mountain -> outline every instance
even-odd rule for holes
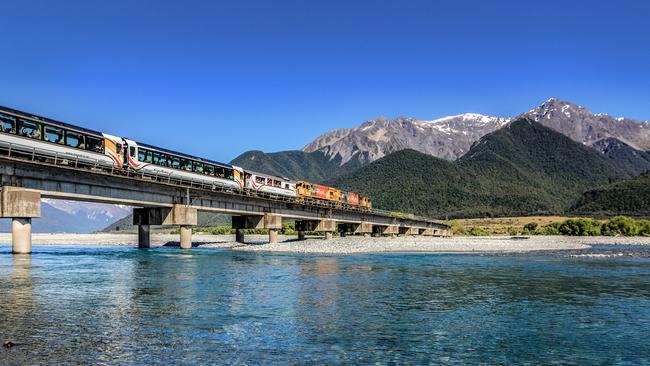
[[[399,150],[411,149],[450,161],[456,160],[465,154],[474,143],[483,136],[505,126],[512,119],[486,116],[478,114],[469,113],[429,121],[410,118],[401,118],[390,120],[383,118],[367,121],[357,128],[346,128],[334,130],[321,135],[303,148],[304,152],[312,153],[319,152],[342,165],[355,162],[359,165],[364,165]],[[639,122],[623,117],[615,118],[605,114],[594,114],[582,106],[552,98],[518,117],[531,119],[559,132],[580,143],[590,146],[604,139],[615,138],[634,149],[644,151],[650,149],[650,122]]]
[[[197,225],[201,227],[231,225],[232,221],[230,215],[210,212],[198,211]],[[131,214],[105,227],[100,231],[104,232],[135,232],[137,228],[133,224],[133,217]],[[160,227],[166,229],[174,229],[177,227],[171,226],[167,227]]]
[[[131,211],[128,207],[113,205],[79,202],[48,199],[43,199],[41,205],[41,217],[33,220],[33,232],[42,233],[59,233],[63,232],[74,233],[88,233],[97,231],[131,213]],[[0,220],[0,232],[11,232],[11,220]]]
[[[615,162],[620,167],[634,175],[638,175],[647,171],[650,170],[650,152],[642,151],[638,150],[615,138],[611,137],[595,142],[592,147],[599,151],[604,155]]]
[[[607,216],[618,215],[628,215],[650,217],[650,171],[644,174],[627,180],[607,185],[585,192],[573,206],[572,211],[578,214],[598,214]]]
[[[389,210],[412,212],[442,218],[448,215],[452,217],[464,217],[498,215],[550,214],[564,212],[575,198],[586,189],[630,177],[630,174],[619,168],[610,160],[595,150],[573,141],[567,137],[528,118],[520,118],[504,127],[481,138],[461,159],[451,162],[411,150],[405,150],[394,153],[365,166],[353,173],[340,176],[329,183],[346,189],[370,195],[376,207]]]
[[[581,106],[554,98],[551,98],[539,106],[519,116],[526,117],[538,122],[567,136],[577,142],[590,146],[601,140],[613,137],[638,150],[650,150],[650,121],[640,122],[623,117],[615,118],[605,114],[594,114],[585,108]]]
[[[250,151],[242,154],[231,161],[231,164],[238,166],[254,171],[285,177],[296,180],[302,179],[315,182],[319,182],[337,175],[341,172],[354,170],[358,165],[350,164],[346,164],[345,168],[341,167],[340,159],[330,159],[320,152],[315,152],[309,153],[301,151],[285,151],[273,153],[266,153],[259,151]]]
[[[429,121],[410,118],[398,118],[394,120],[383,118],[367,121],[357,128],[346,128],[334,130],[323,134],[304,147],[303,151],[308,153],[321,152],[329,159],[339,161],[341,166],[351,162],[363,165],[400,150],[411,149],[448,160],[455,160],[469,150],[472,144],[482,136],[500,128],[511,120],[505,118],[491,117],[478,114],[468,113],[460,115],[447,117]]]

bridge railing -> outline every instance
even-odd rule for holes
[[[25,144],[10,143],[5,141],[0,141],[0,156],[5,156],[12,159],[27,161],[53,166],[88,170],[92,172],[100,172],[146,181],[152,181],[178,187],[217,192],[246,197],[254,197],[283,202],[289,202],[326,208],[338,209],[401,219],[408,219],[417,221],[436,222],[432,219],[412,214],[385,210],[374,208],[368,208],[321,200],[292,197],[250,190],[235,190],[191,179],[180,179],[158,174],[148,174],[141,171],[137,171],[128,166],[122,169],[109,166],[100,159],[93,160],[86,157],[71,159],[57,153],[51,154],[39,152],[32,146]]]

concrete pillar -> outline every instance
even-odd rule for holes
[[[332,232],[331,231],[327,231],[326,233],[325,231],[325,240],[331,240],[333,236]]]
[[[138,225],[138,248],[139,248],[143,249],[150,248],[150,226],[148,225]]]
[[[31,230],[32,232],[31,218],[12,218],[12,254],[30,254],[32,249],[32,243]]]
[[[189,225],[181,225],[180,228],[180,248],[183,249],[190,249],[192,246],[192,227]]]
[[[244,239],[245,241],[244,229],[240,228],[236,228],[235,231],[235,236],[236,242],[241,243],[245,243]]]
[[[347,237],[347,232],[345,231],[340,231],[340,236],[343,237]]]
[[[269,243],[277,243],[278,241],[278,229],[269,229]]]
[[[305,240],[306,236],[305,235],[305,231],[301,230],[299,230],[298,233],[298,240]]]

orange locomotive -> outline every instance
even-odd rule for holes
[[[304,199],[313,199],[324,200],[344,205],[357,206],[367,208],[371,208],[371,202],[369,197],[350,192],[345,192],[336,188],[315,184],[303,181],[296,182],[296,188],[299,198]]]

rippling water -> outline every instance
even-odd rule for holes
[[[18,346],[0,349],[0,364],[313,364],[401,364],[640,364],[650,362],[650,261],[646,258],[579,258],[562,255],[443,255],[401,254],[345,256],[310,256],[260,254],[202,249],[181,252],[177,247],[146,250],[112,247],[36,247],[32,257],[12,256],[5,245],[0,251],[0,341],[12,340]]]

